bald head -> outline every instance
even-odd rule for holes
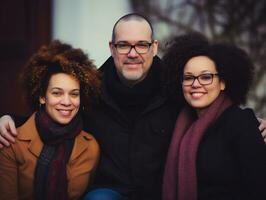
[[[128,22],[133,21],[146,23],[149,28],[151,30],[149,30],[151,35],[150,36],[152,41],[153,39],[153,28],[151,24],[148,19],[141,15],[136,13],[130,13],[132,14],[128,14],[121,17],[115,24],[113,28],[112,35],[112,42],[115,42],[117,32],[117,28],[120,24],[120,23],[124,22]]]

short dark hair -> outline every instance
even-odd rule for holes
[[[118,23],[122,21],[128,21],[133,20],[142,21],[146,21],[149,25],[151,29],[151,37],[153,40],[153,28],[151,22],[144,16],[140,14],[136,13],[131,13],[127,14],[123,16],[117,20],[113,27],[112,34],[112,42],[115,42],[115,30]]]
[[[26,93],[25,92],[26,99],[29,105],[33,110],[37,110],[39,106],[39,97],[45,96],[49,81],[52,75],[59,73],[63,73],[71,75],[79,81],[80,85],[80,93],[81,103],[85,110],[86,109],[90,108],[91,104],[95,101],[100,94],[100,87],[101,89],[100,79],[96,67],[93,63],[84,52],[80,49],[72,48],[72,46],[68,44],[62,43],[57,40],[52,42],[48,46],[44,45],[30,58],[28,62],[23,69],[21,76],[21,81]]]
[[[207,56],[215,63],[216,69],[221,79],[224,80],[226,87],[224,91],[236,105],[243,104],[246,102],[247,95],[253,79],[254,71],[254,66],[250,58],[244,50],[234,45],[230,45],[225,43],[210,43],[206,37],[199,33],[194,32],[175,37],[169,45],[162,59],[165,66],[164,76],[167,86],[168,93],[171,98],[182,98],[183,103],[185,103],[182,91],[181,77],[183,76],[183,69],[188,60],[196,56]]]

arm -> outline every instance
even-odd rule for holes
[[[13,143],[15,142],[15,138],[17,134],[15,124],[16,123],[17,124],[20,126],[22,124],[26,121],[26,118],[24,117],[15,117],[15,123],[14,123],[13,119],[9,115],[5,115],[0,118],[0,149],[4,147],[5,146],[9,146],[11,142]]]
[[[13,148],[6,148],[1,151],[0,152],[0,199],[3,200],[10,200],[8,199],[17,200],[18,198],[18,192],[17,194],[18,189],[17,182],[18,182],[17,177],[17,166],[15,158],[15,154],[13,150]]]
[[[260,123],[259,129],[261,132],[262,137],[263,136],[265,144],[266,142],[266,120],[265,120],[261,118],[257,118]]]

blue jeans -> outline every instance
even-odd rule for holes
[[[83,199],[84,200],[125,200],[123,196],[121,194],[114,190],[107,188],[97,188],[99,189],[92,190],[87,193]]]

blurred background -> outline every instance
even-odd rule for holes
[[[48,44],[51,40],[56,39],[72,44],[75,47],[82,48],[96,64],[99,67],[110,55],[108,44],[111,37],[112,28],[115,22],[123,15],[132,12],[137,12],[142,14],[149,18],[154,26],[155,38],[160,41],[160,50],[159,57],[163,53],[165,44],[174,36],[194,30],[198,31],[206,35],[210,40],[217,41],[225,41],[236,44],[247,51],[256,65],[255,80],[250,93],[247,106],[253,108],[258,116],[266,119],[266,0],[152,0],[114,0],[110,1],[98,0],[1,0],[0,7],[0,87],[1,94],[0,103],[0,115],[7,113],[12,113],[20,115],[28,115],[29,111],[22,97],[22,91],[17,81],[19,72],[25,63],[34,52],[43,44]]]

